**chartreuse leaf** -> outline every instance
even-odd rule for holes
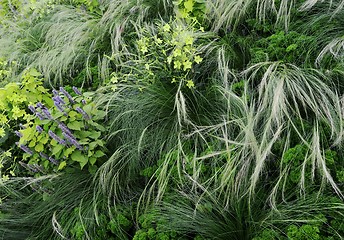
[[[192,12],[193,11],[194,1],[192,0],[186,0],[188,1],[184,2],[184,6],[187,12]]]
[[[66,161],[61,161],[63,162],[60,162],[58,169],[59,170],[61,170],[65,168],[66,166]]]

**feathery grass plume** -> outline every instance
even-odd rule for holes
[[[322,168],[324,175],[334,188],[337,193],[341,195],[337,188],[335,183],[325,168],[326,164],[324,160],[317,152],[323,152],[322,145],[317,145],[317,147],[312,149],[308,143],[309,138],[302,128],[296,127],[295,120],[310,119],[317,126],[321,122],[325,122],[331,131],[331,140],[333,144],[338,144],[342,142],[343,132],[343,124],[341,119],[342,113],[338,94],[331,90],[330,86],[326,85],[324,81],[326,77],[318,71],[314,70],[303,70],[293,65],[274,62],[270,63],[268,62],[254,65],[243,72],[247,76],[250,83],[254,86],[258,84],[257,95],[254,101],[255,115],[252,123],[254,138],[252,139],[257,145],[252,149],[255,156],[254,170],[251,177],[251,182],[250,191],[253,191],[265,164],[267,158],[270,154],[272,146],[283,132],[294,129],[299,135],[300,139],[310,148],[311,154],[316,154],[317,166]]]
[[[333,14],[334,15],[338,13],[343,9],[344,5],[344,1],[340,0],[336,1],[328,1],[324,3],[324,1],[316,0],[305,0],[301,7],[301,10],[309,10],[313,8],[318,4],[324,4],[328,5],[328,9],[332,10]]]
[[[89,78],[91,74],[88,66],[98,65],[103,78],[107,77],[109,67],[111,63],[106,56],[121,56],[128,55],[126,40],[130,42],[131,21],[136,22],[140,22],[164,16],[167,20],[173,9],[173,4],[169,1],[157,1],[159,0],[145,1],[140,0],[134,1],[111,1],[107,0],[99,2],[99,7],[103,11],[101,15],[93,14],[70,5],[64,5],[67,3],[54,4],[54,8],[50,13],[46,13],[41,19],[36,17],[19,19],[17,23],[12,23],[13,26],[6,28],[1,28],[0,48],[2,49],[1,54],[7,58],[15,60],[23,67],[30,66],[34,66],[40,70],[45,76],[61,84],[64,76],[71,77],[75,76],[76,72],[85,68]],[[157,6],[162,12],[156,12]],[[123,36],[130,36],[124,41]]]
[[[206,1],[207,7],[207,14],[208,21],[213,31],[217,31],[220,29],[237,29],[239,25],[243,20],[249,16],[257,19],[258,21],[263,22],[271,16],[275,17],[275,26],[280,26],[287,30],[288,30],[290,22],[290,18],[293,10],[296,10],[296,2],[293,0],[284,0],[280,1],[272,0],[260,0],[256,1],[250,0],[231,0],[229,1]]]

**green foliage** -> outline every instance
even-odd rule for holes
[[[87,166],[89,171],[93,173],[95,172],[100,161],[104,155],[104,142],[101,137],[105,129],[100,123],[104,120],[105,112],[98,109],[92,101],[93,93],[84,93],[82,96],[80,93],[73,97],[62,88],[59,92],[55,91],[53,99],[55,104],[53,106],[51,100],[37,103],[36,108],[31,105],[37,117],[31,116],[20,132],[22,135],[19,142],[19,146],[26,146],[30,148],[32,152],[31,154],[24,154],[24,159],[28,159],[28,164],[35,164],[43,166],[46,171],[65,169],[65,167],[78,166],[82,169]]]
[[[304,64],[306,60],[314,61],[316,57],[312,56],[312,59],[307,59],[308,52],[304,51],[307,49],[306,46],[314,45],[315,41],[316,41],[314,37],[301,34],[297,32],[293,31],[286,33],[283,31],[281,31],[266,37],[258,40],[250,50],[252,57],[251,61],[253,64],[256,63],[268,61],[282,61],[288,63],[300,64]]]
[[[297,225],[292,225],[288,227],[287,236],[288,234],[288,239],[293,240],[306,240],[315,239],[313,240],[321,239],[319,235],[320,230],[319,229],[317,226],[314,226],[306,224],[299,227],[295,226]]]
[[[156,215],[153,210],[151,213],[147,213],[140,216],[138,220],[140,229],[136,231],[134,236],[133,239],[136,240],[158,240],[162,239],[165,240],[180,239],[184,239],[181,235],[174,231],[169,229],[167,226],[168,226],[168,222],[163,220],[156,216]]]
[[[182,19],[183,19],[189,24],[194,24],[200,26],[202,23],[206,13],[206,1],[204,0],[178,0],[173,2],[176,7],[176,17]]]
[[[22,74],[22,83],[8,83],[4,88],[0,89],[0,133],[1,141],[0,145],[2,150],[6,151],[6,157],[11,159],[6,160],[6,164],[2,163],[2,177],[8,178],[10,172],[12,176],[19,174],[20,167],[18,161],[22,160],[18,155],[18,154],[14,145],[15,139],[14,131],[19,130],[18,125],[23,124],[32,118],[27,109],[27,105],[37,102],[45,101],[49,103],[52,102],[49,96],[48,90],[43,87],[43,83],[39,73],[35,69],[31,69]]]

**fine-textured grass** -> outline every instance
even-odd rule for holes
[[[328,213],[343,217],[343,184],[338,182],[339,177],[327,155],[331,149],[342,155],[343,137],[343,91],[339,82],[343,75],[342,49],[343,45],[341,19],[343,1],[324,2],[315,0],[297,1],[253,0],[206,1],[207,10],[203,22],[205,33],[198,31],[185,31],[197,40],[193,46],[203,58],[179,83],[171,82],[176,70],[166,63],[162,57],[150,47],[147,58],[141,56],[135,42],[142,37],[154,38],[158,31],[157,26],[166,24],[173,18],[175,5],[169,0],[143,0],[121,1],[99,1],[101,13],[93,13],[62,2],[42,18],[21,19],[0,30],[5,34],[0,37],[0,55],[18,61],[19,70],[28,66],[36,67],[49,79],[60,85],[85,69],[96,66],[106,83],[96,91],[96,104],[107,112],[104,124],[108,129],[107,142],[108,158],[94,175],[79,171],[35,179],[14,178],[0,185],[1,195],[6,196],[0,207],[0,231],[2,239],[70,239],[77,223],[84,232],[83,239],[93,239],[102,220],[100,216],[105,212],[110,219],[115,219],[116,212],[123,203],[131,206],[138,216],[153,207],[161,212],[156,217],[167,221],[166,231],[176,231],[192,239],[196,235],[209,239],[252,239],[268,228],[285,237],[288,227],[293,224],[324,224],[326,231],[339,238],[340,230],[331,226]],[[300,65],[284,60],[252,62],[251,56],[256,49],[243,40],[253,44],[261,37],[268,37],[282,30],[286,32],[293,30],[315,38],[303,52],[305,61]],[[150,82],[145,60],[154,53],[158,58],[147,67],[155,72]],[[266,24],[268,31],[252,27],[246,22],[253,19],[260,24]],[[126,239],[130,234],[123,230],[113,234],[120,239]],[[196,88],[186,88],[184,80],[191,78]],[[308,23],[292,22],[298,16],[305,16]],[[126,78],[111,82],[112,72]],[[301,157],[289,153],[301,145]],[[135,225],[131,231],[135,233],[139,226],[133,216]],[[328,23],[329,28],[318,27]],[[342,166],[341,159],[336,164]],[[337,201],[331,202],[331,196]]]

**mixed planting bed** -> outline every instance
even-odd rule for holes
[[[344,28],[344,1],[297,0],[61,0],[0,0],[0,238],[5,240],[36,239],[124,239],[145,240],[201,239],[307,240],[319,239],[335,240],[344,238]]]

